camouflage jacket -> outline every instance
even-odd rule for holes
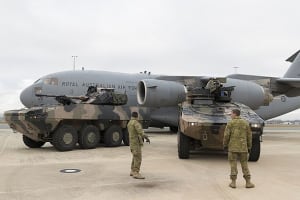
[[[136,146],[143,146],[143,142],[144,132],[140,123],[141,122],[138,122],[137,118],[132,117],[127,126],[129,134],[129,137],[130,147],[133,148]]]
[[[252,146],[252,133],[249,125],[247,121],[244,120],[239,117],[235,117],[229,122],[228,123],[225,129],[224,138],[223,143],[224,147],[228,147],[228,151],[233,152],[247,152]]]

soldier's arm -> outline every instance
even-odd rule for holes
[[[231,130],[231,126],[230,122],[229,122],[226,127],[224,132],[223,145],[224,147],[228,147],[229,140],[230,138]]]
[[[144,136],[144,132],[140,123],[135,123],[134,125],[137,132],[140,137],[141,135],[142,139]]]
[[[141,139],[142,137],[143,141],[145,138],[146,142],[148,142],[150,145],[150,140],[148,136],[149,135],[144,134],[144,132],[140,123],[136,123],[135,126],[135,128],[137,132]]]
[[[250,127],[248,123],[247,128],[247,144],[248,150],[251,150],[252,146],[252,132]]]

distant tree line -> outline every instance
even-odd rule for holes
[[[280,120],[268,120],[264,122],[267,124],[295,124],[300,125],[300,120],[282,120],[278,119]]]

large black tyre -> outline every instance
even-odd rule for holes
[[[129,146],[129,133],[127,128],[126,128],[124,129],[123,130],[123,141],[124,145]]]
[[[178,157],[181,159],[187,159],[189,158],[190,142],[190,138],[182,133],[182,132],[179,131],[177,134],[178,146]]]
[[[24,135],[23,136],[23,141],[26,146],[30,148],[39,148],[41,147],[46,143],[41,141],[36,141],[31,139],[28,137]]]
[[[122,142],[123,137],[123,133],[121,127],[117,125],[113,125],[107,129],[104,134],[104,142],[105,146],[109,147],[113,147],[120,146]]]
[[[78,141],[78,135],[76,129],[70,125],[62,125],[54,132],[52,142],[53,146],[59,151],[68,151],[73,150],[75,146]]]
[[[260,142],[260,138],[258,137],[256,137],[252,139],[252,146],[251,151],[249,155],[249,161],[258,161],[260,156],[260,149],[261,145]]]
[[[100,139],[100,135],[99,130],[96,126],[92,125],[84,125],[80,131],[79,134],[78,138],[78,142],[81,148],[84,149],[89,149],[96,148],[99,143]]]

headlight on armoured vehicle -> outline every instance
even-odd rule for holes
[[[188,125],[191,126],[196,126],[198,124],[195,122],[189,122]]]
[[[261,128],[261,124],[257,123],[253,123],[252,125],[251,123],[251,128]]]

